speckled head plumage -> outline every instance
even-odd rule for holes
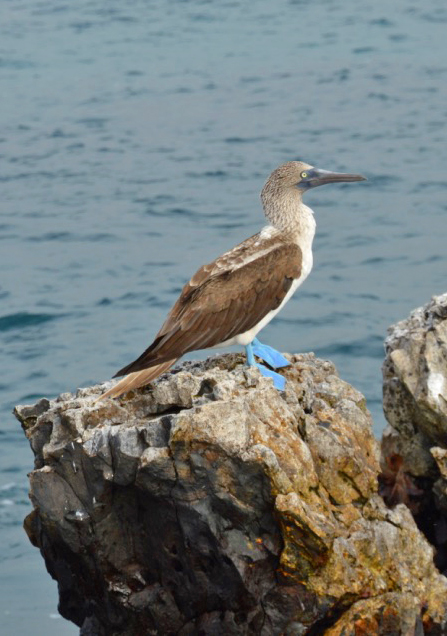
[[[274,184],[278,187],[282,187],[284,188],[298,186],[303,179],[302,174],[307,175],[308,171],[314,169],[312,165],[299,161],[290,161],[283,164],[274,170],[265,184]]]
[[[301,161],[290,161],[280,166],[273,171],[267,181],[262,191],[272,189],[279,190],[295,187],[304,192],[311,188],[330,183],[361,181],[367,179],[361,175],[355,174],[333,172],[316,168],[311,165]]]
[[[366,180],[363,176],[357,174],[339,173],[318,169],[309,164],[299,161],[290,161],[280,166],[273,171],[267,180],[261,192],[261,198],[265,214],[274,227],[284,231],[300,231],[300,213],[309,210],[302,202],[302,196],[310,189],[322,185],[331,183],[359,181]]]

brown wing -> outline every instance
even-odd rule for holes
[[[246,249],[241,265],[239,260],[243,256],[235,250],[199,270],[185,287],[154,341],[138,359],[118,372],[115,377],[134,372],[180,357],[189,351],[213,347],[252,328],[266,315],[281,304],[294,279],[300,278],[302,255],[299,247],[276,238],[262,242],[261,250]],[[242,245],[253,247],[255,236]],[[232,254],[235,258],[225,258]],[[223,257],[228,262],[222,263]]]

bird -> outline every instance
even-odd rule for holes
[[[286,379],[277,370],[290,365],[289,361],[274,348],[260,342],[256,336],[275,316],[307,278],[313,266],[312,244],[316,227],[313,210],[303,203],[303,195],[313,188],[326,184],[367,180],[363,175],[333,172],[316,168],[301,161],[288,161],[274,170],[267,180],[261,192],[261,203],[268,223],[257,233],[199,269],[185,285],[152,343],[138,358],[118,371],[114,377],[125,376],[97,399],[117,397],[126,392],[144,386],[169,369],[185,354],[191,351],[239,344],[245,347],[247,365],[258,367],[262,375],[272,378],[275,388],[284,391]],[[255,356],[263,361],[257,363]]]

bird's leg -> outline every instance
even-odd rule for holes
[[[280,353],[273,348],[267,345],[263,344],[256,338],[253,339],[252,344],[253,353],[264,361],[272,367],[275,368],[279,368],[287,366],[290,366],[291,363]]]
[[[265,377],[272,377],[275,387],[280,390],[284,390],[286,381],[284,377],[261,364],[256,362],[254,356],[254,349],[251,343],[245,346],[247,360],[247,364],[250,366],[256,366]]]

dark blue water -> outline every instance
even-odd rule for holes
[[[251,1],[147,1],[83,0],[76,2],[3,0],[0,7],[0,345],[2,352],[0,450],[0,625],[4,634],[58,636],[78,633],[75,627],[57,616],[56,584],[48,577],[38,551],[29,545],[20,524],[29,510],[26,473],[32,469],[32,454],[11,412],[12,406],[107,379],[148,345],[185,280],[202,264],[258,230],[263,222],[258,195],[267,175],[281,162],[298,158],[322,168],[364,173],[369,182],[322,188],[309,194],[306,202],[316,211],[315,270],[294,298],[262,335],[265,341],[287,351],[313,351],[336,362],[340,375],[365,393],[379,433],[383,425],[380,370],[386,328],[437,293],[446,292],[447,175],[447,8],[444,0],[421,3],[404,0]]]

